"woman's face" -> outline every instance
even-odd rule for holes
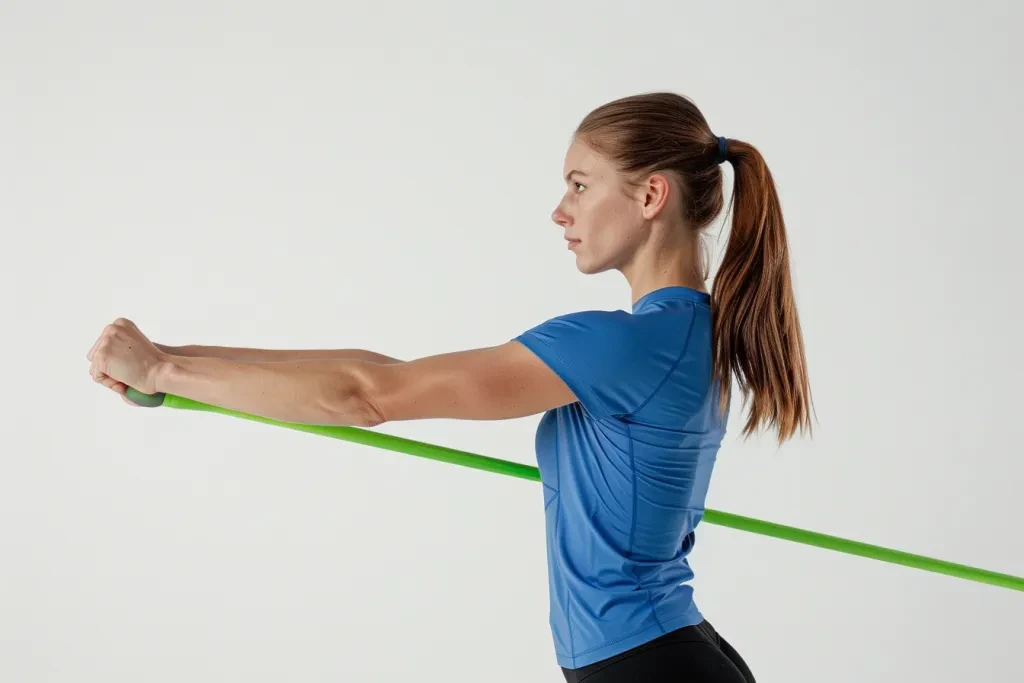
[[[563,169],[567,190],[552,214],[552,220],[561,227],[569,248],[575,255],[578,269],[583,273],[591,274],[622,267],[632,256],[638,245],[645,221],[643,193],[632,188],[608,160],[581,141],[575,140],[566,153]]]

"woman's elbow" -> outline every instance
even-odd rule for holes
[[[320,404],[330,423],[335,425],[365,428],[377,427],[387,421],[378,406],[374,389],[376,385],[369,373],[355,367],[351,372],[342,372],[343,381],[331,383],[331,387],[325,393],[325,400]]]
[[[385,423],[386,419],[383,413],[378,409],[376,404],[369,395],[364,394],[355,399],[352,415],[352,426],[367,428],[371,428],[379,426]]]

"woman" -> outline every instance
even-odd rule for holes
[[[743,658],[706,621],[694,600],[688,561],[716,457],[726,427],[733,375],[749,409],[743,434],[773,427],[780,442],[809,427],[810,398],[801,333],[791,288],[785,227],[773,180],[759,152],[748,143],[716,137],[692,101],[672,93],[653,93],[622,98],[597,108],[583,119],[567,152],[563,171],[567,189],[552,215],[583,273],[621,271],[631,288],[632,310],[578,312],[553,318],[499,345],[404,361],[361,350],[287,351],[194,346],[171,348],[153,344],[129,321],[120,319],[105,329],[88,355],[93,379],[122,394],[127,385],[148,393],[165,392],[282,421],[374,427],[390,421],[435,418],[494,420],[541,414],[536,441],[547,527],[551,627],[556,657],[568,682],[689,681],[753,682]],[[712,291],[708,292],[700,235],[724,209],[722,162],[732,163],[735,175],[731,235]]]

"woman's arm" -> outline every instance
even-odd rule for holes
[[[294,350],[278,349],[268,349],[199,345],[171,346],[156,344],[157,348],[169,355],[189,357],[208,357],[251,362],[267,362],[298,361],[322,359],[344,359],[361,360],[376,363],[397,363],[403,361],[385,355],[362,349],[298,349]]]
[[[220,407],[288,422],[372,427],[387,422],[432,418],[495,420],[525,417],[577,401],[575,396],[558,375],[521,343],[513,341],[498,346],[437,355],[407,362],[379,363],[351,358],[326,358],[268,363],[199,356],[165,356],[154,375],[156,391],[174,394]]]

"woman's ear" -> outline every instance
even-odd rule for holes
[[[642,214],[645,220],[652,220],[667,206],[674,190],[673,186],[668,176],[663,173],[654,173],[648,177],[641,186]]]

